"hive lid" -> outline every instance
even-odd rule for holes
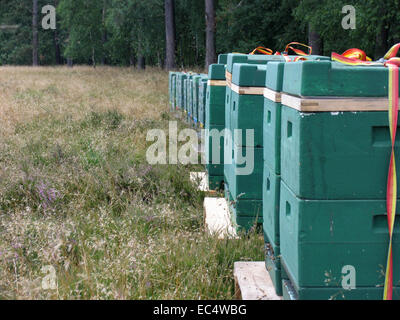
[[[284,67],[285,63],[283,62],[270,62],[272,63],[268,63],[266,70],[267,70],[266,78],[265,87],[275,91],[277,92],[281,92],[283,83]]]
[[[308,97],[315,96],[342,97],[388,97],[388,68],[381,66],[349,66],[337,62],[323,61],[303,61],[285,64],[284,69],[283,92],[293,95]]]
[[[280,92],[282,91],[283,81],[284,70],[284,66],[286,62],[278,62],[272,61],[274,62],[269,62],[267,65],[267,70],[266,81],[265,86],[270,89],[275,91]],[[316,61],[330,61],[330,57],[324,56],[315,55],[311,55],[306,57],[307,60]],[[288,63],[292,63],[294,62],[290,62]]]
[[[222,64],[226,65],[227,64],[228,54],[220,54],[218,57],[218,64]]]
[[[201,75],[195,75],[192,79],[192,80],[194,83],[198,83],[202,77]]]
[[[187,78],[187,74],[185,73],[179,73],[177,76],[179,77],[177,78],[183,80]]]
[[[254,55],[240,54],[236,54],[230,53],[232,54],[228,54],[227,65],[227,71],[232,74],[233,66],[236,63],[261,64],[266,64],[273,61],[278,62],[285,62],[285,58],[281,55]],[[307,60],[330,60],[330,57],[315,55],[307,56]],[[296,55],[289,55],[288,57],[292,59],[299,57]]]
[[[211,64],[209,67],[209,68],[208,78],[211,80],[225,80],[225,65],[221,64]]]
[[[234,64],[237,63],[260,64],[266,64],[270,61],[282,61],[284,60],[283,56],[277,55],[254,55],[240,54],[236,54],[230,53],[232,54],[228,54],[227,63],[227,71],[232,74]]]
[[[232,79],[232,83],[240,87],[264,87],[265,85],[266,69],[266,65],[260,65],[241,63],[235,63],[233,67]]]

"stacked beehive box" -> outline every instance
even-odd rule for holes
[[[206,168],[208,180],[208,185],[210,190],[223,189],[224,173],[224,141],[225,119],[225,102],[226,84],[225,71],[226,73],[227,54],[221,54],[218,58],[218,64],[212,64],[209,68],[205,114],[206,142],[205,152],[206,160]]]
[[[285,64],[290,62],[270,62],[267,66],[267,72],[264,93],[264,108],[263,131],[264,147],[263,162],[263,228],[266,244],[266,265],[278,295],[282,295],[282,277],[280,259],[279,211],[280,207],[281,163],[281,154],[280,150],[281,146],[281,93],[283,84],[284,68]],[[322,61],[331,60],[327,57],[319,56],[308,56],[307,60],[317,60]]]
[[[176,101],[177,105],[176,106],[176,110],[180,110],[183,111],[184,107],[184,96],[185,98],[184,89],[184,81],[186,80],[187,76],[187,74],[183,72],[177,74],[176,87]]]
[[[225,194],[236,225],[247,230],[255,224],[262,222],[262,186],[263,170],[263,138],[262,132],[263,114],[263,88],[265,84],[266,64],[271,61],[280,61],[284,59],[280,56],[228,54],[226,77],[227,83],[225,105],[225,125],[229,133],[225,135],[225,156],[224,172]],[[253,154],[252,174],[238,174],[244,166],[237,160],[243,155]],[[254,141],[246,141],[246,130],[253,130]],[[235,134],[235,130],[239,130],[240,134]]]
[[[175,110],[176,102],[176,88],[177,72],[169,72],[169,97],[170,109],[171,111]]]
[[[191,114],[192,112],[193,125],[196,127],[198,127],[198,117],[199,97],[199,82],[202,77],[201,75],[195,75],[192,80],[192,86],[193,94],[192,92],[193,98],[192,105],[192,109]]]
[[[208,79],[208,75],[206,74],[201,74],[201,78],[199,80],[199,87],[198,100],[199,98],[198,105],[198,120],[200,128],[205,128],[205,119],[206,99],[207,87]]]
[[[388,122],[388,69],[383,67],[349,66],[327,61],[306,61],[285,64],[284,71],[281,117],[281,174],[280,205],[280,241],[281,261],[289,279],[282,282],[285,299],[382,299],[388,244],[388,233],[386,209],[386,185],[391,146]],[[347,291],[341,280],[350,270],[356,287]],[[394,268],[394,286],[399,285],[400,269]],[[399,237],[395,231],[393,251],[399,251]],[[399,288],[395,287],[394,298],[400,298]],[[394,256],[394,265],[399,265],[399,254]],[[396,151],[396,159],[400,154]]]

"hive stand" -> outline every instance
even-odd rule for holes
[[[236,229],[233,225],[231,217],[226,200],[225,198],[214,198],[206,197],[204,200],[204,223],[206,232],[212,235],[216,235],[220,239],[237,239],[239,238],[237,234]]]
[[[202,191],[207,193],[210,195],[216,195],[218,191],[214,190],[210,190],[209,187],[208,180],[208,176],[207,172],[191,172],[190,175],[190,181],[197,187],[199,191]]]
[[[235,295],[237,300],[283,300],[283,298],[276,295],[272,281],[268,272],[265,266],[265,262],[235,262],[234,267],[235,289]]]

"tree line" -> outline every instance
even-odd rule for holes
[[[196,0],[0,0],[0,65],[49,65],[76,64],[132,66],[143,68],[147,65],[163,67],[168,69],[195,66],[206,66],[216,61],[217,54],[228,52],[249,52],[257,46],[264,46],[280,52],[291,40],[311,44],[315,53],[329,55],[333,51],[340,53],[348,48],[357,47],[366,51],[369,56],[378,59],[395,43],[400,41],[399,0],[378,1],[372,0]],[[49,4],[56,8],[56,28],[44,30],[41,26],[42,14],[40,8]],[[355,8],[355,29],[344,29],[341,22],[345,15],[341,9],[348,4]]]

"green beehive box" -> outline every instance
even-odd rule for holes
[[[184,82],[184,96],[185,94],[184,101],[184,111],[186,120],[188,120],[188,115],[190,107],[190,101],[191,103],[190,96],[191,93],[190,88],[190,82],[193,77],[193,74],[191,73],[190,72],[187,76],[186,80]]]
[[[194,75],[193,77],[189,79],[188,84],[188,122],[191,123],[192,123],[193,117],[193,79]]]
[[[262,161],[263,153],[263,148],[240,147],[234,144],[233,149],[234,154],[239,154],[245,157],[250,155],[250,151],[254,156],[254,164],[244,163],[241,161],[234,155],[232,161],[232,171],[229,175],[233,178],[229,183],[229,188],[234,199],[248,199],[261,200],[262,198],[263,160]],[[246,166],[249,170],[253,169],[251,174],[247,175],[243,171]],[[240,169],[245,174],[240,174]]]
[[[228,202],[228,206],[231,213],[231,217],[233,225],[238,231],[242,230],[244,231],[248,231],[256,225],[262,224],[262,200],[234,199],[226,185],[225,187],[225,196]]]
[[[228,132],[232,132],[231,125],[231,106],[230,102],[232,94],[232,92],[229,87],[226,87],[225,108],[225,127]],[[233,159],[233,134],[226,134],[224,141],[224,152],[227,156],[223,159]],[[234,172],[233,167],[232,161],[224,164],[224,185],[226,189],[231,181],[232,183],[233,176],[232,176]]]
[[[285,65],[283,90],[291,95],[286,98],[282,95],[281,152],[282,178],[298,197],[309,199],[385,199],[386,195],[387,174],[391,149],[387,107],[388,103],[388,68],[343,66],[338,63],[305,61]],[[315,96],[311,98],[300,98],[292,95]],[[399,149],[396,148],[396,160],[399,156]],[[318,112],[312,112],[310,108],[315,108]],[[316,75],[321,78],[316,82]],[[323,95],[335,96],[330,98]]]
[[[285,62],[272,62],[267,65],[267,71],[265,87],[270,90],[270,92],[267,97],[264,93],[264,110],[263,133],[263,140],[266,147],[264,149],[264,160],[269,167],[275,174],[280,175],[280,159],[281,137],[281,112],[280,93],[282,90],[284,67]]]
[[[212,64],[209,68],[209,75],[208,73],[209,80],[207,88],[206,118],[206,123],[213,125],[221,125],[225,126],[225,97],[226,89],[225,70],[225,66],[220,64]]]
[[[233,139],[229,134],[225,134],[224,141],[224,167],[223,171],[224,175],[224,187],[225,189],[229,189],[229,183],[232,183],[233,179],[234,170],[233,165]],[[230,161],[226,161],[226,159],[230,159]],[[227,200],[231,200],[229,199],[226,197]]]
[[[263,114],[264,108],[263,87],[265,86],[266,66],[264,65],[235,64],[233,70],[232,83],[237,86],[242,87],[252,87],[243,89],[244,91],[239,90],[239,93],[232,89],[231,102],[232,109],[231,120],[231,130],[239,129],[242,130],[242,134],[241,141],[235,141],[236,144],[245,146],[258,147],[263,147]],[[248,141],[246,139],[246,130],[254,130],[254,142]]]
[[[264,161],[263,176],[263,211],[263,228],[265,236],[269,243],[273,244],[273,246],[279,246],[280,242],[279,229],[279,219],[280,197],[280,191],[281,177],[273,172]]]
[[[187,78],[183,80],[183,111],[185,115],[187,112],[187,83],[188,79]]]
[[[266,253],[266,267],[270,275],[275,288],[278,295],[282,295],[282,282],[280,258],[280,247],[279,224],[280,189],[281,180],[280,176],[276,175],[268,166],[264,160],[263,176],[264,174],[263,183],[263,207],[262,205],[263,213],[263,228],[264,236],[268,249]]]
[[[231,212],[233,213],[232,218],[233,225],[236,226],[237,231],[248,231],[256,226],[262,224],[262,201],[258,200],[237,200],[231,207]]]
[[[212,64],[209,68],[205,116],[205,128],[209,130],[214,128],[219,130],[221,133],[225,128],[225,93],[226,89],[225,72],[225,66],[222,64]],[[213,185],[217,184],[220,188],[223,186],[224,176],[224,139],[222,139],[220,145],[220,150],[217,152],[221,155],[219,164],[213,164],[211,160],[213,155],[211,148],[208,155],[206,154],[207,163],[206,168],[209,176],[214,183]],[[224,61],[220,54],[219,60]]]
[[[187,74],[185,73],[179,73],[177,77],[177,104],[176,108],[179,110],[183,110],[184,104],[185,91],[184,90],[184,81],[187,77]]]
[[[342,288],[300,288],[297,292],[294,288],[290,281],[291,280],[283,280],[283,299],[286,300],[383,300],[383,296],[384,292],[383,288],[377,288],[357,287],[353,290],[345,290]],[[400,287],[393,287],[393,300],[400,300]]]
[[[206,146],[205,150],[206,162],[206,169],[209,176],[221,176],[221,183],[223,180],[224,152],[224,126],[212,125],[206,124]]]
[[[303,113],[289,107],[282,105],[281,152],[281,177],[300,198],[313,199],[385,199],[387,178],[391,146],[387,112],[335,112]],[[396,159],[399,159],[399,148],[396,152]]]
[[[199,82],[201,78],[200,74],[195,76],[194,75],[192,80],[193,82],[193,89],[192,87],[193,93],[192,114],[193,121],[195,126],[197,126],[198,120],[198,115],[199,95]]]
[[[208,76],[206,75],[202,75],[202,77],[199,81],[199,101],[198,120],[201,128],[205,128],[205,112],[206,104],[207,88]]]
[[[256,224],[262,224],[262,155],[263,153],[261,148],[244,148],[243,153],[245,156],[247,152],[254,152],[254,165],[253,172],[249,175],[241,175],[237,174],[236,169],[245,167],[245,164],[237,165],[233,159],[231,163],[224,163],[224,178],[225,198],[227,199],[234,224],[240,229],[248,230]],[[232,148],[234,153],[242,149],[235,146]],[[227,149],[225,144],[225,153]],[[261,163],[261,167],[257,165]],[[227,179],[230,181],[227,183]]]
[[[175,77],[172,78],[172,95],[171,110],[174,111],[176,110],[177,100],[177,80],[178,72],[177,74],[176,72]]]
[[[282,296],[283,292],[282,291],[282,281],[285,276],[282,271],[280,260],[280,247],[276,246],[271,243],[266,242],[265,247],[265,265],[275,289],[275,293],[279,296]]]
[[[169,97],[170,109],[173,110],[174,110],[173,106],[175,103],[174,104],[175,96],[175,87],[174,83],[176,83],[176,72],[169,72]]]
[[[208,180],[208,186],[209,190],[218,191],[220,191],[224,189],[223,176],[220,175],[216,176],[218,175],[211,176],[209,175],[207,176]]]
[[[364,287],[371,288],[383,285],[389,241],[385,200],[306,200],[298,198],[282,180],[281,182],[280,207],[280,243],[282,263],[293,285],[297,291],[301,288],[321,288],[332,287],[341,288],[342,273],[345,266],[352,266],[356,271],[356,288]],[[397,216],[393,242],[394,266],[398,266],[400,262],[400,255],[395,253],[400,251],[399,229],[400,225],[400,220]],[[394,268],[394,284],[398,285],[400,280],[400,268]]]
[[[239,63],[258,64],[266,64],[270,61],[276,60],[281,61],[283,58],[280,56],[254,55],[253,55],[231,53],[227,55],[226,75],[227,85],[226,89],[225,106],[225,125],[227,129],[233,132],[232,124],[233,104],[232,102],[233,98],[233,92],[229,85],[233,80],[233,74],[232,76],[233,68],[235,63]],[[227,183],[227,180],[224,182]]]

